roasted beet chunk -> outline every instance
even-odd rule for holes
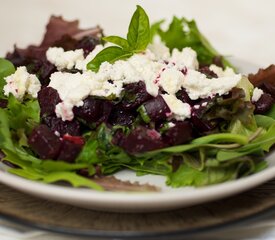
[[[175,122],[173,127],[171,127],[163,134],[164,141],[169,143],[169,145],[177,145],[185,143],[191,140],[192,138],[192,127],[190,123],[186,121],[178,121],[180,122]]]
[[[75,116],[85,121],[86,123],[90,124],[95,123],[93,124],[98,125],[103,122],[106,122],[109,117],[110,114],[112,109],[112,105],[110,101],[95,98],[90,96],[84,100],[84,102],[83,106],[79,107],[74,107],[73,111],[74,111]]]
[[[263,93],[260,98],[257,102],[254,102],[255,108],[255,113],[258,114],[263,114],[267,112],[272,106],[274,102],[274,101],[273,97],[269,94],[265,93]]]
[[[143,103],[153,97],[146,91],[146,87],[144,82],[140,81],[136,83],[127,84],[124,89],[125,93],[125,94],[121,102],[122,108],[127,109],[131,109],[135,108],[139,106]]]
[[[182,89],[177,92],[176,95],[178,99],[185,103],[187,103],[191,105],[193,105],[197,103],[198,101],[199,100],[194,101],[190,99],[185,89],[182,88]]]
[[[153,150],[162,148],[166,146],[162,140],[160,133],[153,129],[154,130],[141,126],[140,126],[131,131],[130,135],[125,136],[120,140],[119,145],[121,147],[126,151],[131,154],[140,153]]]
[[[8,100],[4,99],[0,99],[0,108],[6,108],[8,104]]]
[[[41,112],[41,116],[46,116],[50,115],[55,114],[55,108],[57,104],[61,102],[61,100],[57,91],[57,90],[54,89],[50,87],[43,87],[38,93],[38,101],[40,106]]]
[[[203,133],[212,131],[216,126],[217,125],[213,122],[207,121],[209,120],[204,120],[195,115],[194,114],[191,118],[191,122],[194,128],[199,135],[201,135]]]
[[[40,158],[45,159],[54,159],[57,157],[61,147],[61,140],[45,125],[40,125],[34,129],[28,139],[28,142],[32,150],[39,155]]]
[[[62,121],[62,119],[60,118],[58,118],[54,115],[50,116],[44,117],[42,119],[43,123],[44,123],[54,132],[56,131],[62,136],[66,134],[73,135],[71,136],[76,136],[80,135],[80,123],[76,120],[75,119],[71,121]]]
[[[207,78],[218,78],[217,74],[210,70],[211,69],[207,66],[205,66],[200,68],[199,67],[199,72],[200,72],[206,75]]]
[[[113,125],[116,125],[129,126],[133,124],[135,120],[136,116],[133,112],[120,109],[115,108],[111,113],[111,114],[109,118],[109,123]]]
[[[48,61],[46,60],[33,60],[32,62],[27,65],[28,72],[34,74],[38,76],[40,83],[41,81],[42,86],[45,86],[49,84],[49,79],[51,74],[57,70],[55,66]]]
[[[79,48],[83,49],[85,57],[86,56],[95,48],[96,44],[97,46],[100,42],[99,39],[91,36],[86,36],[80,40],[76,45],[76,48],[80,49]]]
[[[84,139],[81,137],[76,137],[68,135],[64,135],[63,139],[59,155],[58,155],[57,159],[69,162],[73,162],[80,152],[84,144]]]
[[[163,120],[170,116],[171,112],[168,106],[164,100],[162,96],[158,95],[157,97],[145,102],[139,109],[139,113],[140,112],[143,119],[146,122],[154,121]]]

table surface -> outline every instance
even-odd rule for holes
[[[183,16],[196,19],[201,30],[221,53],[227,56],[233,56],[258,66],[265,67],[275,62],[275,29],[273,25],[275,21],[275,0],[269,0],[262,1],[256,0],[233,0],[229,1],[211,0],[204,1],[198,0],[142,0],[82,0],[78,1],[72,0],[2,0],[0,10],[1,41],[0,48],[0,55],[4,56],[7,51],[12,49],[14,42],[20,47],[24,47],[31,43],[39,43],[43,34],[45,25],[51,14],[62,15],[68,20],[79,19],[81,26],[87,27],[99,24],[105,29],[105,33],[124,35],[127,30],[129,20],[137,4],[144,7],[153,22],[163,18],[170,19],[172,15]],[[248,226],[243,225],[205,234],[197,239],[275,239],[275,215],[270,215]],[[33,239],[37,240],[48,239],[54,240],[69,239],[78,239],[39,231],[27,228],[1,220],[0,225],[0,233],[1,239],[9,240],[20,239]]]

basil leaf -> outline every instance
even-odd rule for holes
[[[15,68],[13,64],[9,61],[5,59],[1,58],[0,59],[0,98],[4,98],[5,97],[3,92],[3,88],[6,83],[7,82],[3,79],[6,77],[14,73],[15,72]]]
[[[142,7],[138,6],[131,20],[128,31],[127,38],[129,44],[131,48],[135,52],[139,52],[145,50],[150,41],[150,26],[149,19],[146,13]]]
[[[127,40],[121,37],[117,36],[107,36],[109,37],[105,37],[101,39],[107,42],[113,43],[121,47],[125,50],[128,50],[129,48],[129,44]]]
[[[114,46],[112,46],[104,49],[96,55],[94,59],[87,64],[87,68],[91,70],[96,72],[99,70],[101,63],[106,62],[113,63],[118,60],[123,59],[124,59],[133,55],[132,53],[124,51],[122,48]]]

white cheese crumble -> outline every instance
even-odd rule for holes
[[[172,122],[169,122],[168,125],[169,128],[171,128],[175,126],[176,125]]]
[[[177,49],[173,49],[170,61],[182,68],[185,67],[188,69],[194,69],[192,70],[198,69],[199,64],[197,58],[197,53],[192,49],[188,47],[184,48],[180,51]]]
[[[255,89],[254,87],[252,98],[252,102],[257,102],[261,97],[264,92],[263,91],[263,90],[256,87]]]
[[[208,103],[206,102],[205,102],[201,104],[202,107],[206,107]]]
[[[184,81],[182,85],[186,90],[190,98],[190,99],[195,100],[199,98],[205,98],[210,97],[216,95],[214,94],[222,95],[228,92],[234,87],[238,84],[241,79],[241,74],[236,74],[232,76],[231,77],[227,76],[216,78],[209,79],[203,74],[197,71],[190,69],[186,75],[185,76]]]
[[[218,77],[231,77],[235,75],[235,73],[233,69],[228,67],[224,68],[226,69],[224,70],[220,67],[217,66],[213,64],[211,65],[210,65],[209,69],[215,73]]]
[[[190,106],[177,99],[175,95],[181,88],[185,88],[190,98],[194,100],[200,98],[205,98],[217,94],[221,95],[226,93],[238,84],[241,78],[241,74],[235,74],[233,70],[229,68],[224,71],[220,68],[214,65],[211,66],[212,70],[218,75],[218,78],[208,79],[204,74],[197,71],[198,67],[197,53],[190,48],[185,48],[181,51],[174,49],[171,54],[166,46],[162,42],[158,43],[150,44],[144,52],[136,54],[126,60],[121,60],[117,61],[113,64],[106,62],[102,63],[97,73],[91,71],[86,69],[86,65],[103,49],[110,45],[98,45],[84,60],[83,53],[72,51],[65,51],[59,48],[50,48],[47,52],[47,56],[48,60],[55,64],[60,69],[74,67],[84,72],[75,74],[62,72],[57,72],[51,75],[49,87],[50,86],[57,90],[62,101],[56,108],[56,114],[64,120],[72,120],[74,116],[72,110],[74,106],[81,106],[85,98],[90,95],[104,97],[112,95],[119,97],[125,84],[134,83],[140,81],[144,82],[148,93],[155,97],[159,94],[159,89],[162,88],[167,94],[163,95],[166,102],[177,120],[190,117]]]
[[[47,60],[56,66],[58,70],[67,69],[71,69],[75,66],[77,62],[85,60],[84,59],[84,53],[83,49],[79,49],[72,51],[64,51],[64,49],[59,47],[52,47],[48,49],[46,53]]]
[[[163,94],[162,96],[168,106],[173,114],[173,115],[177,121],[178,120],[181,121],[187,118],[190,118],[191,114],[191,108],[189,104],[185,103],[184,103],[180,100],[175,97],[177,96],[167,94]]]
[[[74,115],[72,110],[74,106],[83,106],[83,99],[90,95],[91,89],[95,89],[99,88],[96,82],[92,82],[90,78],[89,74],[82,74],[78,73],[72,74],[68,73],[56,72],[51,75],[50,80],[51,80],[49,86],[57,90],[61,99],[63,102],[59,103],[56,107],[55,111],[58,118],[59,116],[63,121],[67,120],[69,121],[73,119]]]
[[[26,93],[30,95],[34,98],[38,97],[37,96],[38,91],[41,89],[41,85],[37,77],[33,74],[29,74],[25,66],[21,66],[23,67],[18,67],[15,73],[8,76],[4,78],[6,82],[6,84],[3,89],[6,96],[8,96],[10,93],[14,95],[18,100],[22,100]]]
[[[175,69],[171,68],[172,69],[165,69],[161,74],[160,80],[160,84],[165,91],[170,94],[175,94],[181,87],[184,79],[184,75],[179,71]]]

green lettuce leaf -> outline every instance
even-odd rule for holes
[[[181,50],[186,47],[190,47],[197,52],[199,62],[203,64],[211,64],[214,58],[220,55],[213,47],[209,42],[199,30],[195,21],[189,21],[183,18],[174,17],[172,21],[169,26],[168,30],[165,31],[160,27],[161,23],[153,25],[155,30],[158,25],[159,29],[154,31],[161,37],[161,39],[171,51],[175,48]],[[225,58],[221,58],[224,65],[229,67],[234,68]]]
[[[15,72],[15,68],[13,64],[9,61],[7,59],[1,58],[0,59],[0,99],[2,98],[6,98],[5,94],[4,96],[3,88],[6,83],[7,82],[3,79],[6,77],[14,73]]]

